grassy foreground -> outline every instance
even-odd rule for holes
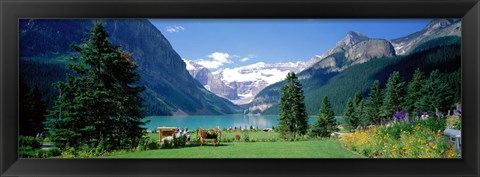
[[[153,150],[129,153],[111,156],[106,156],[106,158],[363,158],[363,157],[344,149],[336,139],[328,139],[324,140],[301,141],[291,142],[240,142],[224,143],[220,146],[214,147],[210,145],[198,146],[189,146],[178,148]]]

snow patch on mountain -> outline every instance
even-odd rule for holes
[[[236,82],[244,82],[259,81],[259,80],[267,82],[268,85],[278,82],[284,79],[286,75],[290,72],[300,72],[305,66],[304,62],[300,62],[292,63],[293,62],[285,63],[279,63],[267,64],[263,62],[259,62],[254,64],[235,68],[227,68],[219,70],[212,73],[215,75],[222,75],[221,79],[227,83]]]
[[[306,68],[307,64],[304,62],[269,63],[259,62],[254,64],[233,68],[225,68],[212,72],[208,71],[208,74],[204,74],[209,78],[201,77],[202,73],[201,71],[206,72],[206,68],[195,62],[184,59],[187,69],[192,76],[202,83],[207,83],[203,86],[208,90],[218,95],[228,99],[235,104],[246,104],[251,102],[255,95],[261,91],[264,88],[270,85],[283,80],[289,72],[293,72],[298,73]]]
[[[195,70],[195,68],[190,61],[187,60],[183,58],[182,59],[185,63],[186,64],[186,68],[188,71],[193,70]]]

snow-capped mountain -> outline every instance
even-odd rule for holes
[[[187,69],[191,75],[201,83],[208,90],[218,95],[228,99],[238,105],[250,103],[254,96],[267,86],[280,81],[284,79],[288,72],[293,72],[297,73],[303,70],[308,65],[304,62],[271,63],[258,62],[254,64],[233,68],[226,68],[211,72],[208,69],[197,63],[184,59]]]
[[[225,98],[231,101],[232,100],[237,100],[240,98],[237,93],[236,89],[229,86],[224,83],[219,75],[215,75],[211,73],[209,69],[199,64],[189,60],[183,59],[183,60],[186,64],[186,68],[190,75],[198,81],[208,90],[217,95]]]
[[[432,39],[448,36],[456,36],[461,37],[461,23],[459,19],[434,19],[420,31],[414,33],[407,36],[395,39],[389,40],[395,48],[397,55],[402,55],[407,54],[420,44]]]

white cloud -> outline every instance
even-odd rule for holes
[[[220,67],[224,65],[225,64],[229,64],[234,62],[229,58],[236,57],[227,53],[219,52],[215,52],[206,56],[210,59],[199,59],[195,60],[195,63],[197,63],[209,69],[215,69]]]
[[[251,59],[256,57],[256,55],[250,54],[248,55],[247,56],[240,59],[239,61],[244,62],[245,62]]]
[[[217,61],[213,60],[209,60],[199,59],[200,60],[196,60],[195,62],[209,69],[214,69],[219,68],[219,67],[224,65],[224,63]]]
[[[242,58],[241,57],[240,61],[243,62],[250,60],[250,58],[246,57]]]
[[[216,69],[226,64],[230,64],[235,62],[231,60],[234,58],[239,58],[239,61],[244,62],[257,57],[256,55],[250,54],[244,57],[243,57],[239,55],[233,55],[228,53],[222,52],[215,52],[205,56],[208,58],[202,58],[194,60],[194,62],[203,66],[209,69]]]
[[[208,57],[214,60],[215,61],[217,61],[225,64],[228,63],[232,63],[234,62],[228,59],[232,57],[228,53],[216,52],[215,52],[207,56]]]
[[[180,31],[185,31],[185,28],[182,26],[167,26],[166,28],[167,32],[173,33],[182,32]]]

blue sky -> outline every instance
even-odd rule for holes
[[[350,31],[360,32],[371,38],[393,39],[407,35],[420,30],[429,23],[431,19],[285,19],[281,20],[277,19],[151,19],[150,21],[156,26],[169,41],[182,58],[192,60],[208,66],[213,71],[222,68],[228,68],[241,66],[259,62],[274,63],[272,62],[307,61],[315,55],[319,55],[330,49]]]

